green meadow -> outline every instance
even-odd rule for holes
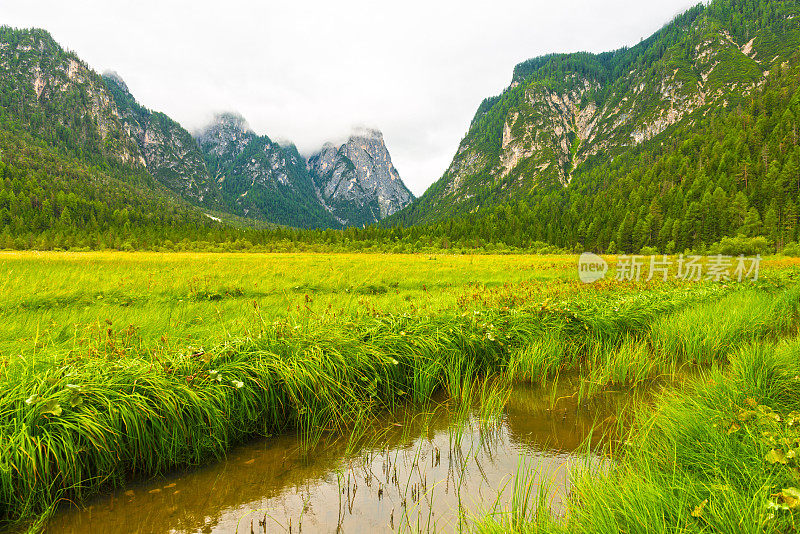
[[[40,349],[70,349],[77,344],[95,341],[110,330],[118,337],[129,333],[148,344],[167,343],[176,347],[198,344],[215,345],[231,338],[251,335],[267,322],[281,321],[297,324],[328,318],[386,314],[428,315],[468,307],[502,305],[504,300],[526,300],[578,291],[574,257],[345,254],[225,254],[101,253],[0,253],[0,285],[2,289],[0,354],[28,353]]]
[[[311,443],[327,430],[345,432],[364,417],[411,404],[423,405],[436,395],[472,402],[476,384],[549,384],[569,375],[580,399],[653,382],[680,383],[616,428],[606,451],[614,461],[608,471],[577,473],[565,518],[554,517],[519,472],[512,509],[492,512],[476,528],[483,531],[556,532],[750,531],[781,532],[793,529],[799,504],[800,417],[800,290],[797,259],[765,259],[758,282],[619,282],[612,279],[585,286],[577,280],[577,256],[59,253],[8,253],[0,256],[0,330],[0,516],[5,525],[27,525],[35,531],[62,500],[80,502],[111,487],[222,457],[235,443],[294,430]]]

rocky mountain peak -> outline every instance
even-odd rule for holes
[[[358,127],[353,129],[353,131],[351,134],[350,139],[358,139],[371,140],[383,142],[383,135],[381,131],[377,129],[364,127]]]
[[[244,117],[240,113],[230,112],[217,113],[210,124],[194,135],[205,152],[220,155],[231,151],[236,154],[241,153],[249,142],[256,136]]]
[[[332,215],[324,208],[317,195],[312,181],[307,172],[305,162],[294,145],[287,141],[280,143],[273,141],[266,135],[257,135],[240,114],[227,112],[216,115],[213,121],[204,129],[195,134],[206,161],[206,165],[220,188],[229,211],[240,216],[264,220],[290,226],[311,227],[335,227],[339,225]]]
[[[235,130],[241,133],[252,133],[253,131],[244,117],[238,112],[228,112],[216,113],[210,127],[212,128],[216,127],[217,128],[229,130]]]
[[[320,198],[326,206],[344,225],[357,225],[372,224],[403,208],[413,200],[413,196],[404,184],[392,162],[381,132],[376,129],[359,128],[352,133],[347,142],[339,146],[327,142],[317,153],[310,157],[307,166],[318,190]]]

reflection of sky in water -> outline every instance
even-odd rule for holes
[[[613,405],[580,407],[563,398],[552,411],[547,408],[552,400],[542,391],[519,388],[514,391],[500,423],[483,428],[474,414],[461,423],[444,405],[428,413],[394,414],[377,423],[365,434],[379,437],[347,454],[347,439],[324,442],[307,454],[299,448],[296,436],[281,436],[234,449],[223,462],[127,488],[95,500],[84,510],[63,510],[51,521],[47,532],[72,533],[102,532],[106,533],[233,532],[249,533],[252,519],[254,532],[265,532],[259,523],[267,514],[267,532],[288,532],[290,519],[294,533],[302,521],[302,532],[334,532],[340,523],[345,532],[390,532],[402,526],[423,529],[434,520],[438,530],[451,531],[457,523],[459,501],[468,519],[489,511],[496,501],[500,511],[507,509],[515,476],[522,461],[533,469],[535,485],[544,480],[554,489],[550,505],[558,512],[567,490],[569,468],[584,463],[584,456],[573,454],[589,434],[594,423],[613,419]],[[597,465],[599,460],[593,456],[590,463]]]

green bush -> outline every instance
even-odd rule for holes
[[[800,257],[800,244],[794,242],[790,242],[784,246],[780,253],[785,256],[796,257]]]
[[[717,243],[710,246],[708,250],[709,254],[721,254],[733,256],[743,255],[750,256],[758,254],[766,254],[774,251],[774,246],[769,240],[762,236],[752,237],[745,237],[741,235],[735,237],[726,237]]]

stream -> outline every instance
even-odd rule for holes
[[[432,403],[426,408],[409,408],[384,415],[348,435],[325,434],[314,447],[304,447],[295,433],[260,440],[232,449],[222,461],[133,484],[90,500],[82,506],[62,506],[48,523],[46,532],[69,534],[100,533],[204,533],[343,532],[454,531],[491,513],[508,514],[512,509],[515,481],[520,488],[527,488],[531,506],[538,502],[537,491],[541,485],[547,490],[547,505],[553,513],[561,515],[570,486],[570,471],[577,467],[601,468],[609,462],[598,454],[602,432],[613,427],[620,409],[638,400],[629,393],[605,394],[586,404],[577,403],[568,386],[552,390],[516,385],[501,413],[489,418],[478,408],[466,408],[451,402]]]

